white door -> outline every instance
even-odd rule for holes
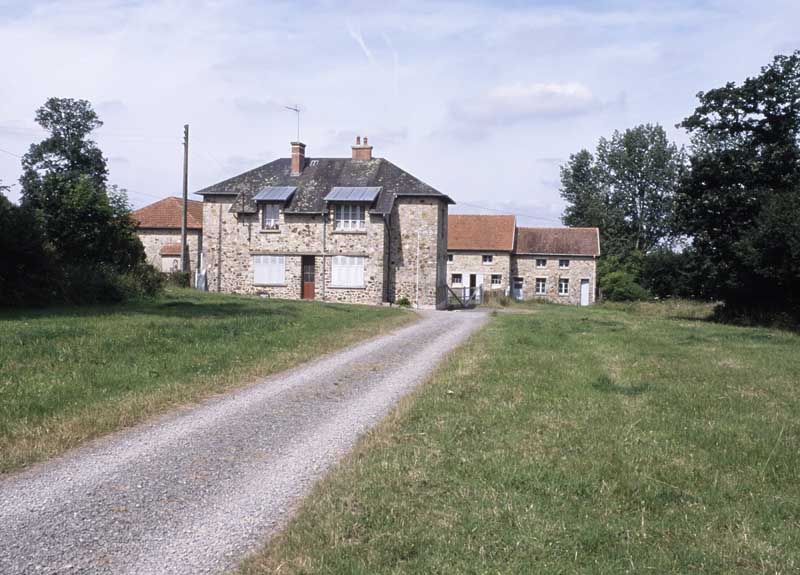
[[[580,306],[588,306],[590,302],[590,294],[589,290],[590,286],[590,283],[588,279],[582,279],[580,286]]]
[[[514,277],[512,284],[512,297],[517,300],[523,300],[523,291],[524,281],[522,277]]]

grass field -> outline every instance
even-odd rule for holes
[[[285,531],[243,565],[243,573],[395,574],[400,573],[800,573],[800,336],[785,332],[718,325],[703,320],[707,306],[637,304],[592,309],[544,305],[496,315],[491,324],[438,370],[432,381],[401,404],[314,492]]]
[[[172,290],[159,299],[114,306],[96,306],[0,313],[0,472],[5,472],[63,451],[93,437],[140,421],[149,416],[290,366],[411,320],[414,315],[397,309],[265,300],[256,298],[202,293],[192,290]]]

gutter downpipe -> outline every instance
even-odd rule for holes
[[[417,233],[416,266],[416,307],[419,308],[420,307],[419,298],[419,287],[420,265],[419,259],[420,257],[420,239],[421,233],[418,229]]]
[[[327,203],[326,208],[322,215],[323,219],[322,234],[322,275],[322,301],[326,302],[326,243],[328,214]]]

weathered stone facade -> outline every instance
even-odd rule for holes
[[[302,257],[314,258],[314,297],[324,301],[371,304],[395,301],[404,294],[412,303],[416,302],[417,241],[419,237],[419,307],[432,307],[436,305],[436,294],[443,292],[445,275],[447,206],[444,202],[423,198],[398,200],[389,218],[389,230],[382,215],[366,214],[364,231],[344,231],[334,229],[334,207],[329,205],[325,218],[320,214],[289,214],[281,208],[277,230],[261,230],[261,212],[250,214],[234,214],[229,211],[235,196],[206,196],[204,204],[204,246],[208,288],[213,291],[256,294],[285,299],[298,299],[302,297]],[[364,287],[336,287],[332,282],[332,258],[337,255],[364,257]],[[280,285],[259,285],[254,282],[253,259],[254,255],[281,255],[285,257],[285,282]]]
[[[595,303],[596,283],[596,258],[592,256],[561,256],[526,254],[515,254],[511,261],[512,277],[522,278],[523,282],[522,299],[543,299],[553,302],[580,305],[580,297],[581,281],[588,280],[589,285],[589,305]],[[535,294],[536,278],[544,278],[546,294]],[[568,279],[568,295],[559,295],[559,281],[562,277]],[[559,260],[569,260],[568,268],[559,268]],[[546,261],[544,267],[537,267],[537,259]]]
[[[405,298],[419,307],[442,307],[446,305],[447,204],[441,201],[425,198],[404,198],[396,200],[390,216],[389,235],[388,300],[393,301]]]
[[[160,271],[171,271],[173,257],[169,256],[162,259],[161,251],[164,246],[180,243],[181,236],[180,229],[168,228],[159,229],[149,228],[137,228],[137,234],[143,244],[148,262]],[[190,229],[187,232],[187,241],[189,252],[190,270],[197,269],[199,255],[202,248],[202,230]]]
[[[481,286],[484,291],[497,291],[507,296],[509,290],[511,273],[511,256],[510,252],[494,251],[452,251],[447,252],[452,255],[453,261],[448,261],[447,267],[448,277],[448,285],[455,287],[470,287],[470,275],[476,275],[476,285]],[[452,282],[454,274],[460,274],[463,281],[459,284]],[[483,263],[483,255],[492,255],[492,263]],[[500,275],[500,284],[492,284],[492,275]]]

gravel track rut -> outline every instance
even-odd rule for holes
[[[0,480],[0,574],[56,573],[175,574],[218,573],[234,569],[244,555],[259,546],[288,519],[294,507],[331,465],[343,456],[363,432],[378,422],[401,396],[426,379],[437,363],[486,321],[484,312],[427,312],[411,325],[268,378],[259,383],[104,438],[45,463]]]

